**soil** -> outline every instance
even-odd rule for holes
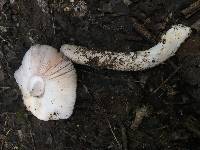
[[[0,3],[0,142],[1,150],[8,150],[12,149],[19,150],[105,150],[140,150],[142,149],[147,150],[168,149],[195,150],[200,149],[200,44],[200,33],[194,31],[190,38],[181,46],[177,55],[171,58],[164,63],[152,69],[140,72],[121,72],[96,68],[92,68],[75,64],[78,75],[78,80],[77,99],[73,115],[68,120],[50,121],[47,122],[39,120],[26,110],[23,102],[21,93],[16,83],[13,75],[16,69],[21,65],[21,61],[25,53],[31,45],[38,43],[51,45],[59,49],[62,44],[69,43],[94,48],[109,49],[113,51],[134,51],[149,48],[159,41],[161,35],[174,24],[181,23],[190,26],[200,18],[200,12],[196,12],[190,18],[185,18],[181,11],[189,6],[194,0],[108,0],[91,0],[81,1],[75,0],[74,4],[67,0],[47,1],[43,0],[1,0]],[[134,19],[140,24],[149,32],[148,36],[139,31],[135,27]]]

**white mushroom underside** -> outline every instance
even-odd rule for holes
[[[92,66],[97,66],[109,69],[124,71],[135,71],[147,69],[155,66],[163,62],[169,58],[169,57],[173,56],[180,46],[185,40],[185,39],[189,37],[191,30],[190,28],[182,25],[176,25],[169,29],[166,34],[162,36],[162,40],[156,45],[148,50],[145,51],[141,51],[126,53],[121,52],[119,53],[108,51],[101,52],[97,50],[93,49],[92,50],[84,47],[73,45],[66,44],[61,47],[61,52],[63,52],[65,56],[66,56],[74,62],[80,64]]]
[[[45,45],[35,45],[30,48],[25,55],[23,59],[22,64],[19,69],[15,72],[14,76],[22,92],[24,103],[28,110],[39,119],[47,121],[47,120],[51,120],[66,119],[70,117],[73,111],[74,106],[76,97],[76,72],[71,61],[61,55],[57,50],[52,47]]]

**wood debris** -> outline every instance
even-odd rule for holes
[[[142,122],[142,121],[145,117],[149,116],[150,112],[149,108],[150,109],[148,106],[143,106],[141,107],[136,109],[135,116],[135,118],[132,123],[130,128],[135,130],[136,129],[137,129]]]
[[[153,36],[155,35],[153,35],[146,29],[144,25],[140,24],[136,19],[132,17],[131,20],[133,24],[133,27],[135,30],[137,32],[143,37],[147,40],[151,42],[152,43],[156,43],[156,38]]]
[[[188,7],[181,11],[181,12],[185,17],[186,18],[188,19],[189,18],[200,10],[200,0],[197,1],[193,3]]]
[[[192,28],[193,29],[194,29],[198,32],[200,32],[200,19],[198,20],[191,26]]]

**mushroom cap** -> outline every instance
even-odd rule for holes
[[[21,90],[23,96],[23,100],[27,110],[31,111],[33,115],[39,119],[44,121],[51,120],[66,119],[70,117],[73,111],[74,106],[76,98],[77,77],[76,72],[71,61],[60,53],[54,48],[50,46],[46,45],[34,45],[27,51],[22,61],[22,65],[19,68],[14,74],[14,76]]]

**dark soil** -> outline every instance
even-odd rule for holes
[[[1,0],[0,3],[0,145],[1,150],[8,150],[12,149],[19,150],[65,150],[69,149],[76,150],[103,150],[107,149],[114,150],[138,150],[142,149],[146,150],[168,149],[195,150],[200,149],[200,45],[200,33],[194,31],[191,36],[182,46],[176,56],[159,66],[142,72],[120,72],[108,70],[95,69],[79,65],[75,65],[78,73],[78,80],[77,99],[74,112],[70,119],[66,120],[44,122],[39,120],[26,110],[22,100],[22,96],[13,76],[14,72],[20,65],[22,59],[25,53],[31,45],[38,43],[51,45],[59,49],[62,44],[69,43],[94,48],[109,49],[113,51],[131,51],[148,48],[152,46],[158,41],[160,37],[171,25],[181,23],[190,26],[200,18],[200,11],[186,19],[180,12],[186,8],[195,0],[132,0],[131,4],[127,6],[122,0],[86,0],[85,9],[80,6],[80,1],[75,0],[74,8],[68,0],[45,1],[41,0]],[[150,38],[142,33],[136,30],[132,18],[142,25],[150,33]],[[138,114],[141,115],[142,108],[146,110],[146,115],[138,123]]]

